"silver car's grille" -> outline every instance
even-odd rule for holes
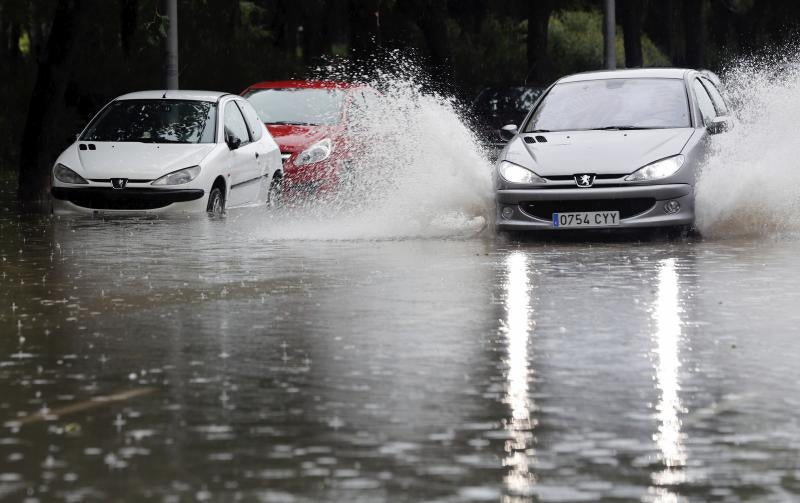
[[[604,199],[590,200],[537,201],[520,203],[520,207],[526,213],[536,218],[544,220],[551,220],[553,213],[592,211],[619,211],[621,219],[629,218],[645,212],[652,208],[655,204],[655,198],[641,198]]]
[[[545,176],[544,178],[549,181],[570,181],[574,182],[577,175],[557,175],[555,176]],[[595,176],[595,180],[608,180],[619,179],[628,176],[625,174],[599,174]]]

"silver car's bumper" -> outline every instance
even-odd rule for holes
[[[576,211],[620,211],[619,225],[606,227],[620,229],[693,225],[694,221],[694,199],[693,186],[686,184],[638,186],[548,189],[512,189],[496,191],[497,209],[497,229],[503,231],[523,231],[554,230],[551,214]],[[680,210],[674,213],[668,213],[665,208],[665,202],[676,200],[680,205]],[[512,215],[503,217],[503,208],[510,208]]]

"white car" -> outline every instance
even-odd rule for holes
[[[281,194],[282,164],[279,148],[251,105],[238,95],[200,91],[146,91],[123,95],[110,102],[95,116],[73,144],[59,156],[53,168],[52,189],[55,213],[141,213],[209,212],[219,214],[230,208],[263,204],[274,205]]]

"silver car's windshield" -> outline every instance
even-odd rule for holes
[[[526,126],[525,132],[546,131],[569,131],[603,129],[654,129],[691,127],[690,108],[683,79],[643,78],[591,80],[562,83],[554,86],[542,101]]]
[[[329,125],[338,123],[341,119],[344,94],[341,90],[333,89],[307,88],[270,88],[252,90],[245,95],[246,99],[253,105],[263,122],[268,124]]]
[[[89,126],[81,137],[81,141],[90,141],[164,143],[214,143],[215,136],[216,105],[211,102],[189,100],[147,99],[121,100],[111,103]]]

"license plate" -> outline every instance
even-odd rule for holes
[[[553,228],[587,228],[594,227],[619,226],[619,211],[602,211],[600,212],[577,212],[553,213],[552,218],[552,222]]]

